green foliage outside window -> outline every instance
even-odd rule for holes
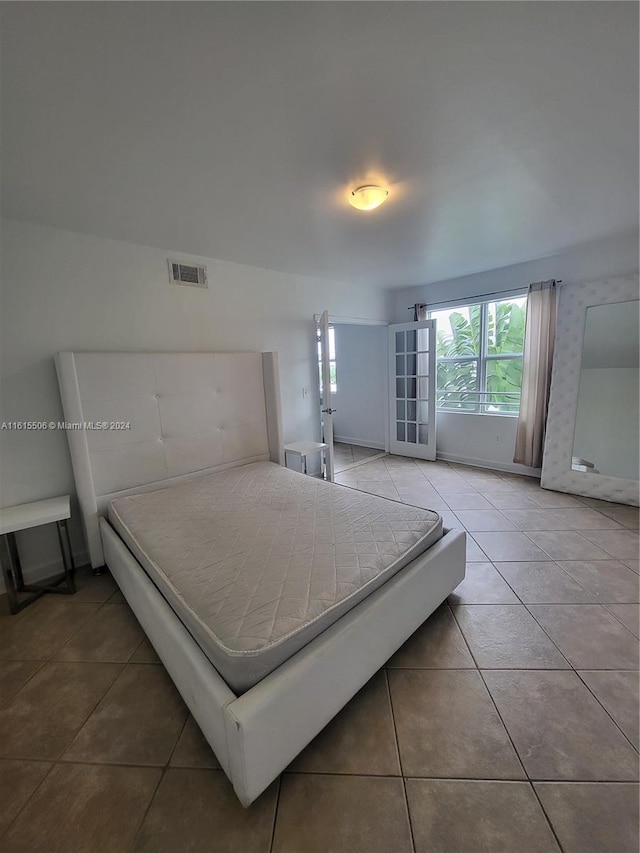
[[[472,305],[465,309],[434,313],[438,320],[440,314],[445,322],[437,331],[437,382],[438,404],[440,409],[512,413],[518,412],[522,375],[522,359],[526,314],[526,300],[510,301]],[[480,387],[480,368],[483,360],[485,367],[484,388]],[[485,330],[482,342],[483,311]],[[480,398],[477,392],[488,392]],[[502,355],[506,358],[490,358]],[[456,359],[444,361],[439,359]]]
[[[487,355],[519,354],[523,352],[525,331],[526,307],[513,302],[495,303],[495,314],[488,310],[487,347]],[[522,357],[507,359],[488,359],[486,363],[486,390],[490,394],[485,399],[486,405],[507,406],[509,411],[513,409],[514,402],[519,403],[522,380]],[[511,396],[505,396],[506,392],[511,392]]]

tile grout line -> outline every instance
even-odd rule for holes
[[[635,607],[640,613],[640,606],[635,602],[607,602],[601,604],[609,614],[625,628],[637,639],[639,639],[621,620],[617,617],[615,613],[611,612],[609,609],[610,606],[614,606],[620,604],[629,604]]]
[[[61,659],[52,659],[42,660],[38,658],[0,658],[0,664],[5,663],[25,663],[38,662],[44,665],[48,663],[57,664],[73,664],[80,663],[109,664],[152,666],[157,666],[161,664],[161,661],[133,661],[130,657],[126,660],[114,660],[106,658],[101,659],[91,658]],[[137,647],[131,655],[135,654],[139,647]],[[25,686],[27,682],[18,689],[20,690]],[[35,673],[27,679],[30,681]]]
[[[512,747],[526,779],[530,782],[531,780],[509,731],[501,715],[493,696],[490,691],[479,666],[477,660],[468,643],[467,644],[471,656],[474,661],[476,668],[485,690],[490,699],[502,726],[508,737]],[[466,642],[462,628],[454,612],[452,613],[459,630]]]
[[[63,756],[66,751],[102,701],[124,669],[127,664],[116,664],[109,662],[100,661],[96,662],[91,661],[92,664],[112,666],[120,666],[119,671],[115,674],[113,679],[108,685],[102,695],[91,708],[80,724],[71,735],[55,758],[45,758],[41,759],[27,758],[20,758],[10,755],[6,755],[0,756],[0,759],[13,760],[27,760],[57,763],[61,762],[65,763]],[[87,663],[80,661],[56,661],[46,660],[33,676],[11,697],[11,702],[4,710],[8,710],[11,706],[19,694],[38,672],[42,670],[46,664],[50,663],[57,664],[61,664],[74,667],[77,663]]]
[[[299,770],[292,771],[284,770],[281,776],[319,776],[332,778],[379,779],[398,780],[402,778],[409,780],[479,782],[493,782],[505,784],[541,784],[574,785],[602,785],[619,786],[632,785],[637,787],[639,784],[637,779],[567,778],[547,777],[516,777],[506,776],[499,778],[484,776],[417,775],[412,773],[404,777],[398,775],[353,773],[343,771]],[[210,773],[225,774],[222,769],[195,767],[168,768],[181,770],[193,770]],[[146,765],[125,765],[121,764],[99,765],[88,764],[91,766],[104,766],[135,767],[147,769],[155,769]],[[156,765],[156,769],[163,769]]]
[[[388,669],[383,668],[388,700],[390,708],[392,725],[393,729],[399,768],[403,787],[404,801],[409,827],[412,851],[415,853],[416,849],[414,832],[409,805],[406,784],[399,745],[393,702],[390,686]]]
[[[582,677],[580,671],[576,669],[575,674],[593,697],[595,699],[623,736],[629,743],[637,754],[639,753],[639,749],[633,743],[623,730],[618,723],[591,688],[587,682]],[[604,670],[586,670],[585,668],[584,672],[591,672],[606,671]],[[617,670],[619,672],[635,672],[631,670]],[[616,670],[606,670],[607,672],[616,671]]]
[[[166,766],[160,768],[161,771],[159,779],[146,807],[144,810],[137,827],[134,833],[130,848],[131,852],[135,850],[137,842],[144,824],[166,774],[167,768]],[[136,767],[140,765],[132,765]]]
[[[171,760],[183,735],[191,715],[189,708],[186,705],[187,712],[184,723],[176,740],[165,765],[167,769],[171,766]]]
[[[76,765],[96,767],[111,767],[168,770],[191,770],[202,771],[210,773],[225,773],[221,767],[210,767],[194,764],[177,765],[169,767],[167,764],[155,763],[140,763],[128,762],[123,760],[111,761],[100,761],[93,759],[76,758],[70,759],[66,759],[62,757],[55,759],[17,758],[10,756],[2,756],[0,759],[0,765],[4,761],[18,761],[30,763],[50,763],[59,764],[65,766]],[[352,774],[342,774],[345,775],[354,775]]]
[[[449,601],[447,596],[445,603],[452,618],[458,630],[468,652],[473,662],[476,671],[479,671],[478,664],[465,635],[455,615],[454,608]],[[469,671],[469,668],[465,668],[465,671]],[[465,568],[465,576],[466,574],[466,566]]]
[[[484,782],[492,782],[508,784],[533,784],[542,783],[568,785],[604,784],[609,785],[631,785],[638,786],[638,781],[634,779],[621,779],[623,780],[573,778],[569,779],[525,777],[510,777],[492,778],[485,776],[420,776],[413,774],[403,777],[397,775],[352,773],[341,771],[300,770],[290,771],[285,770],[281,775],[294,776],[315,776],[349,778],[365,778],[398,780],[402,778],[409,780]],[[173,768],[173,769],[186,770],[201,770],[213,773],[225,773],[220,769],[196,767]],[[138,767],[142,765],[106,765],[110,766],[134,766]]]
[[[607,613],[610,612],[601,604],[597,602],[593,604],[536,604],[524,605],[527,611],[557,649],[564,659],[568,662],[571,669],[577,673],[578,667],[573,665],[567,656],[562,651],[542,624],[536,618],[535,613],[531,612],[531,607],[599,607]],[[619,668],[621,667],[609,667],[605,669],[601,668],[596,668],[600,671],[626,671]],[[632,637],[637,640],[634,634],[630,631],[625,626],[620,623],[623,629]],[[588,667],[582,667],[586,671]],[[614,618],[613,614],[608,614]]]
[[[35,662],[39,662],[40,664],[26,680],[25,682],[6,698],[6,704],[0,706],[0,710],[3,710],[7,708],[12,704],[14,699],[21,690],[27,686],[30,682],[42,669],[49,661],[45,660],[35,659]],[[30,660],[18,659],[3,659],[0,663],[30,663]]]
[[[532,780],[517,749],[510,732],[500,712],[496,702],[486,682],[481,669],[478,669],[479,673],[485,688],[493,704],[499,719],[508,737],[514,751],[526,777],[526,781],[529,787],[540,806],[543,814],[553,836],[560,850],[565,851],[562,846],[549,817],[543,807]]]
[[[565,573],[572,580],[576,583],[590,595],[594,599],[594,603],[604,605],[608,604],[625,603],[636,604],[640,602],[603,602],[596,598],[595,595],[576,578],[556,560],[555,563],[559,569]],[[623,565],[620,561],[615,558],[608,560],[563,560],[564,563],[570,563],[613,562]],[[628,569],[633,575],[632,569]],[[584,602],[588,604],[592,602]]]
[[[11,828],[19,818],[37,792],[57,765],[57,760],[49,762],[38,759],[31,759],[31,761],[39,763],[50,763],[50,766],[40,781],[25,801],[22,807],[18,811],[0,835],[0,839],[6,837],[6,836]],[[20,759],[7,759],[10,760],[22,760]]]
[[[69,601],[68,603],[72,605],[77,604],[83,605],[88,604],[97,604],[99,605],[92,613],[88,614],[85,618],[67,638],[66,640],[52,650],[49,656],[45,659],[45,663],[56,662],[53,657],[65,647],[87,623],[91,617],[95,615],[100,610],[102,605],[98,602],[77,602]],[[57,601],[63,601],[63,599],[53,599]]]
[[[637,606],[636,602],[600,602],[595,600],[591,602],[546,601],[542,602],[524,602],[520,598],[518,602],[508,601],[499,602],[463,601],[451,603],[452,607],[521,607],[544,607],[548,606],[553,607],[579,607],[577,606],[593,607],[600,606],[606,609],[610,606],[620,605],[618,604],[626,605]],[[635,637],[636,635],[613,614],[608,611],[625,629]],[[477,565],[484,561],[472,561],[471,565]],[[503,578],[507,584],[508,584],[507,578]],[[514,595],[518,595],[514,589]]]
[[[341,474],[364,466],[374,461],[379,461],[390,455],[390,454],[385,451],[381,451],[374,456],[360,460],[355,460],[339,470],[336,470],[334,465],[334,474]]]
[[[389,703],[394,738],[394,742],[396,751],[396,755],[398,759],[398,766],[400,770],[400,776],[403,777],[403,770],[398,738],[394,711],[389,679],[389,674],[385,665],[382,669],[384,673],[384,677],[386,688],[386,692]]]
[[[270,842],[269,849],[269,853],[273,853],[278,815],[280,803],[280,800],[284,771],[278,776],[276,799],[273,817]]]
[[[545,809],[537,790],[533,782],[529,779],[529,785],[535,798],[539,805],[543,815],[560,850],[565,853],[565,848],[562,844],[558,835],[554,827],[550,816]]]
[[[507,578],[504,577],[498,568],[492,560],[491,565],[493,568],[503,580],[511,590],[518,600],[522,606],[524,602],[521,597],[509,582]]]
[[[517,667],[512,665],[500,667],[496,666],[468,667],[433,667],[399,666],[387,667],[391,671],[405,671],[412,670],[418,672],[437,672],[441,671],[462,672],[469,672],[475,670],[489,672],[506,672],[510,671],[531,672],[568,672],[572,671],[577,672],[574,667],[570,665],[566,667],[557,666],[549,667],[534,666],[532,667]],[[625,672],[630,673],[637,672],[637,670],[625,670],[618,667],[600,668],[597,669],[584,667],[581,671],[598,672]]]
[[[550,602],[542,603],[538,603],[532,602],[524,605],[528,610],[532,607],[598,607],[602,609],[619,623],[625,631],[637,640],[638,639],[634,633],[607,609],[607,606],[611,606],[617,604],[630,604],[636,607],[636,602],[607,602],[605,603],[597,601],[592,602],[577,602],[572,603],[562,602],[554,603]],[[599,669],[619,670],[619,667],[596,668]],[[536,616],[532,613],[531,614],[535,620]],[[580,667],[584,669],[588,669],[588,667]]]
[[[558,645],[549,634],[542,624],[536,619],[534,613],[532,613],[528,605],[524,604],[525,609],[534,620],[535,622],[556,649],[561,656],[567,663],[569,668],[575,672],[575,668],[569,659],[562,651]],[[554,607],[559,605],[550,605]]]
[[[557,563],[554,559],[552,562],[553,566],[564,572],[569,578],[580,586],[589,596],[593,597],[590,592],[577,581]],[[527,604],[511,585],[508,579],[502,573],[496,564],[492,563],[497,571],[503,579],[513,590],[516,595],[524,606]],[[513,562],[517,563],[524,562],[541,562],[548,563],[548,561],[497,561],[495,562],[506,563]],[[544,602],[544,604],[551,604],[554,602]],[[556,602],[559,604],[563,604],[568,602]],[[529,603],[534,604],[537,602],[530,602]],[[585,603],[591,603],[590,601]]]
[[[95,712],[124,670],[127,664],[120,664],[120,669],[116,673],[100,697],[95,703],[80,725],[71,736],[54,761],[58,762],[64,761],[64,755],[80,732],[84,727],[90,718]],[[67,663],[72,666],[79,662],[60,662]],[[117,664],[108,663],[107,666],[116,666]],[[97,662],[99,666],[103,662]]]

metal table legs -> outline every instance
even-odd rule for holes
[[[62,555],[64,571],[60,576],[46,583],[25,584],[17,546],[16,538],[13,532],[4,534],[3,538],[6,554],[6,560],[2,559],[2,572],[4,577],[10,612],[16,614],[46,593],[65,594],[74,594],[76,590],[74,579],[75,570],[68,528],[66,520],[56,521],[59,542]],[[32,593],[22,601],[18,601],[18,595],[22,592]],[[64,588],[58,585],[65,581]]]

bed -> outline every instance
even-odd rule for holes
[[[248,807],[465,577],[465,534],[443,528],[438,514],[321,481],[284,468],[277,353],[62,353],[56,363],[80,510],[92,566],[109,568],[243,803]]]

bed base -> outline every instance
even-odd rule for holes
[[[259,683],[238,697],[231,691],[107,520],[100,518],[100,528],[107,565],[219,761],[244,807],[252,803],[461,582],[465,573],[465,533],[449,529],[440,540]]]

